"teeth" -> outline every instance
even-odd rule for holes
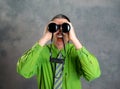
[[[62,38],[62,35],[57,35],[58,38]]]

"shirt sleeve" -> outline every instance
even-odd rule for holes
[[[40,56],[39,55],[42,49],[42,48],[37,42],[32,48],[25,52],[19,60],[18,59],[17,66],[17,72],[21,75],[26,78],[29,78],[36,74],[38,63],[39,63],[41,62],[38,62],[40,58]],[[39,65],[40,68],[40,64]]]
[[[80,61],[79,63],[81,63],[78,65],[81,65],[82,73],[85,78],[89,81],[93,80],[94,79],[99,77],[101,73],[98,61],[96,57],[92,54],[84,47],[80,48],[82,49],[77,50],[78,57]]]

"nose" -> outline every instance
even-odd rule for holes
[[[59,25],[59,30],[58,28],[59,32],[62,32],[62,27],[63,26]]]
[[[62,28],[61,28],[58,30],[60,32],[58,33],[62,33]]]
[[[61,25],[57,25],[57,33],[63,32],[62,31]]]

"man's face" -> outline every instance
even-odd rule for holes
[[[62,28],[59,29],[59,31],[58,29],[56,33],[55,31],[53,38],[54,44],[58,46],[58,45],[62,47],[64,47],[63,41],[62,38],[64,39],[64,43],[67,43],[69,39],[68,37],[68,33],[63,33],[63,36],[62,33]],[[64,24],[62,23],[69,22],[65,19],[61,18],[57,18],[53,20],[53,22],[59,25]]]

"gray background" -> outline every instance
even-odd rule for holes
[[[34,77],[30,79],[25,79],[17,74],[16,71],[16,64],[20,56],[22,55],[24,51],[30,48],[41,37],[45,26],[49,21],[51,18],[57,14],[62,13],[66,15],[70,18],[73,25],[75,29],[77,35],[82,44],[90,51],[97,56],[98,60],[100,64],[102,73],[101,77],[91,82],[87,82],[86,80],[82,78],[82,83],[83,89],[120,89],[119,87],[120,83],[120,77],[119,79],[120,73],[119,69],[120,65],[119,57],[120,55],[120,0],[0,0],[0,89],[37,89],[36,78]]]

